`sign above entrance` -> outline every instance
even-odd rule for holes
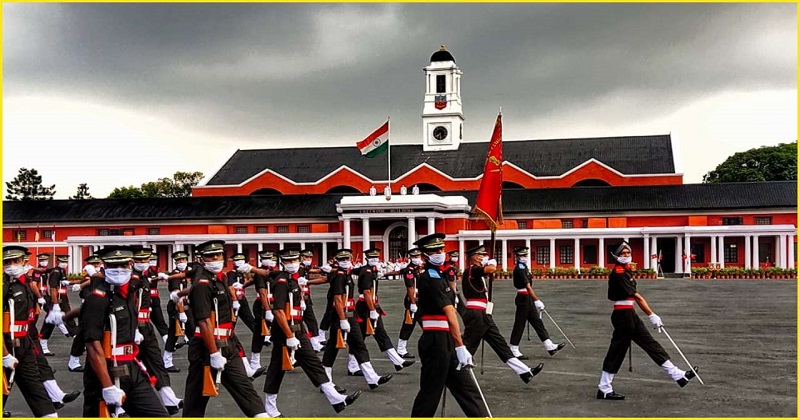
[[[381,196],[349,196],[343,197],[337,207],[338,213],[359,213],[363,214],[386,213],[401,213],[425,210],[449,213],[469,213],[470,207],[467,199],[462,196],[440,196],[433,194],[421,194],[419,195],[393,195],[391,201],[387,201]]]

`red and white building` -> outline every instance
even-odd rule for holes
[[[482,176],[487,142],[463,142],[464,120],[460,91],[462,74],[451,54],[443,49],[434,53],[426,70],[421,144],[394,145],[391,151],[391,197],[369,195],[371,186],[381,193],[387,184],[387,158],[363,158],[356,146],[334,147],[237,150],[217,171],[193,189],[192,197],[181,199],[5,201],[3,212],[3,242],[20,243],[37,252],[70,253],[72,271],[83,265],[81,260],[102,246],[113,244],[140,244],[155,247],[161,258],[160,267],[171,268],[170,254],[177,250],[192,250],[193,245],[213,238],[226,240],[228,252],[246,252],[252,259],[260,249],[309,248],[324,262],[339,247],[350,247],[357,253],[373,245],[383,249],[385,259],[397,259],[419,237],[435,231],[447,233],[448,250],[463,250],[490,238],[487,225],[469,214]],[[684,184],[673,135],[504,141],[503,205],[506,222],[497,233],[498,262],[507,270],[513,263],[512,248],[530,246],[532,268],[609,266],[608,249],[623,238],[634,246],[633,259],[642,268],[655,268],[659,254],[663,272],[685,273],[697,265],[796,267],[797,182]]]

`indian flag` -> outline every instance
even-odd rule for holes
[[[389,141],[389,121],[388,121],[363,140],[357,143],[357,145],[362,154],[370,158],[374,157],[384,152],[388,149]]]

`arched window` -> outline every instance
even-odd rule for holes
[[[611,185],[607,182],[599,179],[584,179],[574,184],[573,187],[590,186],[588,187],[605,186],[609,186]]]
[[[389,233],[388,252],[385,256],[386,259],[393,259],[395,260],[401,256],[405,257],[405,252],[407,251],[408,243],[408,228],[405,226],[397,226]]]

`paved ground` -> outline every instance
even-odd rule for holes
[[[627,395],[625,402],[594,400],[601,366],[611,335],[610,302],[606,300],[606,282],[599,280],[536,280],[535,287],[550,313],[574,342],[578,349],[567,348],[551,359],[531,331],[532,342],[523,337],[522,350],[533,359],[528,364],[545,362],[545,370],[527,386],[486,347],[485,375],[477,375],[493,414],[498,417],[795,417],[797,413],[797,287],[794,280],[639,280],[639,289],[663,320],[669,331],[691,362],[699,366],[705,387],[695,381],[681,390],[636,346],[633,351],[633,373],[628,372],[627,360],[614,383],[616,390]],[[341,414],[352,417],[408,417],[418,387],[419,366],[415,365],[395,375],[392,381],[374,391],[368,391],[364,379],[345,376],[346,358],[342,351],[333,370],[336,383],[351,390],[365,390],[361,400]],[[314,389],[300,369],[286,376],[278,405],[286,416],[321,417],[336,416],[323,397]],[[58,371],[56,377],[64,390],[81,389],[81,374],[67,372],[68,339],[54,335],[49,348],[57,354],[49,360]],[[503,334],[508,338],[513,322],[513,289],[507,280],[495,283],[495,319]],[[401,283],[394,281],[385,283],[381,300],[389,314],[388,331],[395,340],[401,323]],[[209,403],[207,417],[225,417],[242,415],[225,390]],[[183,394],[187,362],[186,349],[176,353],[176,364],[183,372],[171,376],[178,396]],[[382,374],[395,372],[370,338],[368,342],[376,369]],[[18,391],[14,389],[7,408],[16,416],[31,416]],[[680,368],[688,368],[664,335],[655,334]],[[60,411],[61,418],[81,416],[81,398]],[[447,398],[447,417],[464,416],[452,398]],[[547,319],[545,324],[556,342],[561,338],[557,330]],[[249,343],[249,332],[240,324],[237,332]],[[418,330],[412,335],[411,352],[416,353]],[[314,294],[322,306],[323,290],[317,288]],[[263,378],[256,381],[256,390],[262,394]],[[162,302],[166,302],[166,292],[162,291]],[[264,364],[268,361],[266,352],[262,357]]]

